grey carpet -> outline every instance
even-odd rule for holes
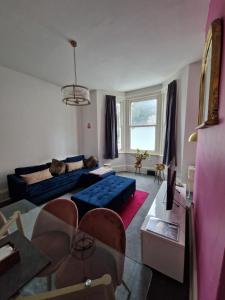
[[[154,177],[140,174],[128,173],[124,172],[123,173],[119,173],[121,176],[125,176],[137,179],[136,180],[136,190],[142,190],[149,193],[148,197],[144,203],[140,208],[131,222],[126,231],[126,243],[127,241],[126,250],[126,254],[128,257],[141,263],[141,251],[140,230],[141,226],[148,212],[157,193],[159,189],[160,185],[157,184],[157,182],[154,182]]]

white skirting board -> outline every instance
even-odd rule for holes
[[[134,165],[111,165],[112,168],[117,172],[135,172],[135,168]],[[154,172],[154,168],[150,167],[143,167],[142,166],[141,171],[140,173],[143,174],[147,174],[148,169],[149,170],[153,170]]]
[[[195,228],[194,215],[194,207],[193,202],[189,209],[189,242],[190,262],[190,280],[189,295],[189,299],[192,300],[198,300],[198,295],[197,276],[197,269],[196,250]]]

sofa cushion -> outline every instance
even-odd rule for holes
[[[40,171],[47,169],[48,169],[48,165],[46,164],[41,164],[43,165],[38,165],[25,167],[17,168],[15,170],[15,174],[19,176],[20,175],[28,174]]]
[[[51,178],[52,176],[49,170],[50,169],[46,169],[44,170],[28,174],[21,175],[21,176],[28,185],[34,184],[47,179]]]
[[[85,169],[81,169],[73,171],[63,174],[56,177],[53,177],[47,180],[42,181],[32,185],[29,185],[27,189],[27,194],[28,198],[35,197],[54,190],[60,187],[62,189],[68,185],[69,186],[75,187],[78,181],[79,181],[82,174],[87,172],[87,170]]]
[[[98,161],[96,157],[94,156],[90,156],[89,158],[84,160],[84,166],[87,168],[93,168],[97,167]]]
[[[74,162],[66,163],[67,171],[69,172],[71,171],[80,169],[84,167],[84,165],[83,160],[79,160],[81,161]]]
[[[84,155],[79,155],[75,156],[66,158],[66,162],[75,162],[79,161],[84,160],[85,156],[84,158]]]
[[[65,173],[66,169],[66,165],[63,161],[55,160],[57,159],[52,159],[52,162],[49,169],[50,173],[54,176],[60,175]]]

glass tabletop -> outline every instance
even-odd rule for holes
[[[49,257],[52,262],[20,289],[19,294],[24,300],[28,296],[37,295],[37,299],[41,299],[39,295],[48,291],[54,291],[78,284],[88,286],[93,281],[107,274],[111,275],[113,289],[115,292],[115,299],[121,300],[128,299],[142,300],[146,299],[152,276],[152,272],[150,268],[144,265],[133,257],[129,257],[114,247],[102,240],[93,235],[82,230],[77,230],[72,226],[44,210],[40,207],[33,204],[26,200],[21,200],[17,202],[0,209],[7,219],[16,211],[20,211],[25,237],[45,255]],[[10,233],[17,229],[15,223],[10,229]],[[96,299],[92,293],[92,297],[87,298],[83,297],[78,299]],[[68,243],[68,251],[64,253],[64,248]],[[71,299],[64,296],[56,299]],[[105,297],[100,299],[113,299]],[[75,300],[75,297],[70,298]]]

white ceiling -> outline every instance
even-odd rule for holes
[[[184,65],[198,60],[201,56],[204,40],[204,34],[209,0],[18,0],[0,0],[0,64],[18,71],[26,73],[61,86],[73,82],[72,48],[67,42],[68,38],[78,40],[77,59],[78,82],[90,88],[125,91],[144,87],[160,83]]]

